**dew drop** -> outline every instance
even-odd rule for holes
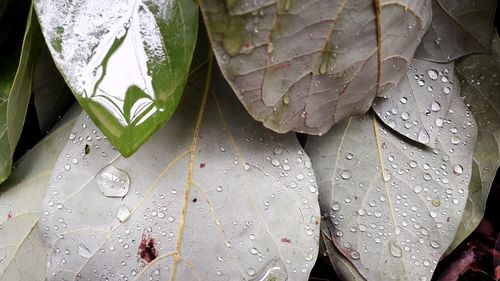
[[[273,154],[276,155],[280,155],[284,152],[283,151],[282,147],[278,146],[276,146],[273,151]]]
[[[254,276],[256,274],[256,270],[253,268],[251,267],[246,270],[246,271],[249,276]]]
[[[347,161],[348,160],[352,160],[353,158],[353,154],[351,153],[347,153],[346,156]]]
[[[89,258],[93,255],[92,254],[89,249],[84,245],[86,244],[80,243],[77,247],[77,251],[78,255],[82,256],[83,257],[88,259]]]
[[[417,192],[417,194],[421,192],[423,189],[424,188],[420,185],[416,185],[413,189],[416,194]]]
[[[463,172],[463,168],[462,166],[457,164],[457,166],[456,164],[453,168],[454,173],[457,175],[461,175]]]
[[[418,134],[418,141],[424,144],[425,144],[429,143],[430,139],[430,138],[427,132],[424,128],[421,128]]]
[[[129,209],[125,206],[124,205],[120,207],[117,212],[117,218],[120,222],[124,222],[130,217],[131,213]]]
[[[434,240],[433,239],[430,243],[431,247],[437,249],[438,247],[439,249],[441,245],[440,244],[440,243]]]
[[[433,80],[437,80],[438,76],[438,74],[436,70],[432,69],[431,69],[427,71],[427,73],[430,79],[431,78]]]
[[[334,202],[331,207],[332,209],[332,210],[336,211],[340,210],[340,204],[338,202]]]
[[[451,138],[452,145],[453,144],[459,144],[461,140],[459,136],[453,135]]]
[[[357,260],[360,258],[360,253],[358,251],[352,250],[354,251],[351,251],[350,255],[352,259]]]
[[[398,258],[402,256],[402,251],[400,247],[392,243],[390,243],[390,252],[392,256],[397,257],[398,257]]]
[[[434,101],[433,101],[431,105],[431,110],[435,112],[439,111],[441,109],[441,105],[438,102]]]
[[[347,180],[351,177],[351,174],[349,170],[343,170],[341,173],[341,175],[342,179]]]
[[[70,133],[69,138],[70,140],[74,140],[76,138],[76,134],[74,133]]]
[[[130,184],[130,178],[127,172],[123,170],[117,168],[112,165],[108,165],[100,171],[96,177],[96,181],[99,188],[103,195],[109,197],[124,197],[128,193]]]

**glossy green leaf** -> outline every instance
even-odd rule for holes
[[[105,1],[91,0],[72,2],[61,0],[35,0],[35,5],[46,40],[55,62],[81,105],[118,150],[127,157],[139,148],[173,113],[181,96],[188,74],[196,39],[198,24],[197,6],[193,0],[153,1]]]
[[[431,20],[431,1],[382,1],[364,0],[354,1],[326,0],[314,1],[283,0],[245,1],[201,0],[200,4],[214,51],[225,76],[231,84],[238,97],[253,117],[278,133],[292,130],[312,134],[324,134],[332,125],[353,114],[363,114],[369,109],[375,96],[390,95],[405,73],[419,42]]]
[[[320,206],[337,249],[353,264],[361,275],[368,280],[430,280],[440,258],[453,240],[466,203],[472,166],[472,153],[474,149],[477,129],[474,120],[456,92],[446,119],[438,135],[434,149],[406,139],[401,139],[400,135],[382,124],[374,113],[359,118],[353,117],[340,123],[322,137],[309,137],[306,148],[315,169],[319,187]]]
[[[493,20],[497,4],[497,0],[432,0],[432,24],[423,38],[415,54],[415,58],[439,62],[448,62],[472,53],[485,53],[489,51],[491,39],[494,33],[493,24]]]
[[[206,67],[195,72],[189,82],[177,111],[169,122],[164,126],[130,158],[124,159],[103,136],[91,121],[83,116],[76,124],[54,170],[44,202],[41,229],[49,254],[48,280],[98,279],[119,280],[307,280],[317,255],[319,230],[319,207],[317,201],[317,187],[309,159],[300,146],[294,134],[277,134],[264,128],[250,117],[240,104],[220,73],[216,73],[212,82],[211,73]]]
[[[42,40],[39,26],[34,13],[30,13],[28,20],[20,57],[17,50],[13,50],[13,53],[5,55],[0,63],[0,183],[4,181],[10,174],[12,165],[12,157],[23,127],[26,112],[31,91],[33,71],[37,55],[40,49],[39,42]]]
[[[456,66],[456,72],[459,77],[463,96],[478,124],[478,136],[477,145],[473,155],[474,160],[469,195],[463,218],[459,227],[455,238],[448,251],[449,252],[458,246],[477,226],[483,218],[488,195],[497,171],[500,165],[500,51],[500,42],[496,34],[492,44],[492,54],[471,55],[458,62]]]
[[[59,72],[54,63],[50,55],[48,48],[45,45],[42,49],[36,64],[33,79],[33,90],[34,102],[38,119],[39,127],[42,132],[49,130],[59,119],[64,114],[74,101],[74,98],[64,79]]]
[[[33,281],[45,281],[47,260],[45,248],[42,242],[37,224],[41,203],[44,197],[53,167],[66,142],[77,116],[74,112],[64,118],[61,125],[32,149],[17,162],[11,177],[0,186],[0,281],[28,280]]]
[[[400,83],[394,94],[390,98],[377,98],[372,106],[375,111],[382,121],[395,131],[408,138],[426,145],[430,147],[434,147],[437,136],[442,126],[453,96],[456,96],[452,92],[460,90],[458,85],[453,85],[454,75],[454,63],[442,64],[414,59],[411,64],[406,76]]]

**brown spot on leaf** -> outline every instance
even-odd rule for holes
[[[207,165],[204,163],[200,163],[199,167],[202,168],[203,168]]]
[[[286,243],[291,243],[291,240],[285,237],[286,238],[281,238],[281,242]]]
[[[140,246],[139,247],[139,254],[142,259],[146,262],[149,263],[155,259],[156,259],[158,255],[157,251],[155,247],[155,240],[152,238],[147,237],[143,235]]]

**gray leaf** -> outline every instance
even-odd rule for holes
[[[76,118],[74,114],[64,118],[61,126],[38,144],[16,163],[12,176],[0,186],[0,280],[4,281],[21,280],[45,280],[46,272],[46,251],[39,234],[39,230],[36,226],[38,219],[40,207],[51,174],[52,168],[56,161],[59,154],[62,150]]]
[[[460,244],[477,226],[483,217],[488,195],[497,171],[500,165],[500,151],[499,147],[500,139],[500,96],[499,92],[500,78],[500,43],[497,34],[492,42],[492,54],[476,55],[469,56],[457,63],[456,71],[463,89],[461,93],[478,123],[478,135],[477,144],[473,156],[474,160],[469,195],[462,220],[458,228],[456,237],[448,250],[449,253]]]
[[[415,54],[416,58],[439,62],[448,62],[468,54],[475,53],[484,53],[489,50],[491,39],[494,32],[493,25],[493,20],[496,8],[496,0],[432,0],[432,24],[423,38]]]
[[[474,121],[459,97],[455,95],[446,120],[437,138],[436,148],[432,149],[411,141],[402,140],[397,133],[381,125],[374,114],[358,118],[352,117],[336,126],[327,134],[322,137],[313,137],[308,140],[306,149],[314,165],[320,190],[320,206],[330,229],[334,243],[342,254],[355,266],[362,276],[368,280],[430,280],[435,266],[448,246],[452,242],[466,202],[471,171],[472,153],[475,145],[476,129]]]
[[[397,132],[413,140],[434,148],[439,130],[442,126],[453,95],[451,92],[454,91],[460,92],[458,86],[453,85],[454,67],[454,63],[440,64],[414,59],[406,76],[400,83],[395,93],[390,97],[386,99],[382,98],[377,99],[373,104],[373,108],[382,121]]]
[[[315,261],[318,249],[319,213],[316,184],[310,162],[293,134],[279,135],[269,131],[251,119],[235,98],[222,76],[218,74],[210,90],[210,71],[204,94],[199,93],[205,79],[198,70],[191,80],[175,115],[156,135],[127,160],[121,157],[89,119],[82,117],[75,126],[71,140],[66,146],[54,171],[44,204],[41,229],[45,236],[44,241],[49,250],[49,275],[52,280],[70,279],[93,280],[104,278],[111,280],[245,280],[259,280],[264,277],[276,280],[306,280]]]
[[[353,114],[363,114],[369,109],[375,96],[389,95],[403,76],[418,44],[430,22],[431,14],[431,1],[374,1],[370,0],[352,1],[342,0],[299,1],[291,0],[279,1],[267,0],[247,5],[248,1],[218,1],[200,1],[211,41],[219,63],[225,76],[246,108],[256,120],[263,122],[265,126],[279,132],[287,132],[291,130],[313,134],[324,134],[332,125]]]

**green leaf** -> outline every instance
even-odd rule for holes
[[[76,124],[55,168],[44,203],[41,228],[51,261],[66,261],[50,263],[48,270],[49,280],[72,280],[76,277],[87,280],[118,277],[130,280],[225,280],[307,280],[317,255],[319,232],[319,207],[317,201],[317,187],[309,159],[303,151],[294,134],[277,134],[264,128],[247,114],[220,73],[211,73],[213,57],[209,62],[209,68],[198,68],[191,77],[178,109],[170,121],[164,126],[130,158],[123,158],[102,135],[92,122],[83,116]]]
[[[75,100],[63,77],[60,74],[53,61],[47,46],[45,45],[42,50],[36,63],[36,65],[33,80],[33,90],[34,102],[36,109],[40,131],[44,132],[50,129],[68,109]]]
[[[407,138],[426,145],[430,147],[434,147],[437,136],[442,126],[453,96],[454,91],[460,92],[458,87],[453,84],[454,76],[454,63],[443,64],[414,59],[411,64],[406,76],[400,83],[395,93],[391,96],[387,98],[380,98],[376,99],[372,107],[383,122],[391,128]]]
[[[457,230],[457,234],[448,251],[449,252],[458,246],[464,239],[468,237],[482,220],[488,195],[497,171],[500,165],[500,95],[499,91],[500,79],[500,42],[496,33],[492,45],[492,54],[471,55],[459,61],[456,66],[456,70],[462,89],[462,95],[478,123],[478,134],[477,145],[473,156],[474,160],[469,195],[463,218]]]
[[[36,59],[40,49],[39,43],[42,39],[38,22],[33,12],[30,12],[27,24],[21,53],[19,58],[15,49],[12,54],[7,54],[2,61],[0,67],[0,153],[0,183],[4,181],[10,174],[12,165],[12,157],[23,127],[29,99],[31,91],[33,71]]]
[[[355,1],[325,0],[313,1],[281,0],[248,1],[238,0],[201,0],[200,4],[212,45],[222,71],[241,101],[252,116],[269,128],[278,132],[296,131],[319,135],[326,132],[335,123],[354,114],[364,114],[370,107],[375,96],[389,96],[403,77],[420,40],[431,21],[431,0],[413,1],[398,0],[394,1],[362,0]]]
[[[496,9],[497,0],[483,0],[479,1],[475,0],[432,0],[432,23],[429,29],[423,38],[414,56],[420,59],[439,62],[448,62],[472,53],[485,53],[489,51],[491,40],[494,33],[493,20]]]
[[[456,92],[446,119],[438,135],[434,149],[406,139],[401,139],[399,134],[384,126],[374,114],[358,118],[352,117],[336,126],[322,137],[309,137],[306,150],[311,158],[317,176],[321,210],[337,248],[356,268],[361,275],[368,280],[430,280],[438,261],[454,238],[466,203],[472,166],[472,153],[475,147],[476,131],[475,122]]]
[[[197,6],[193,0],[156,1],[86,1],[81,3],[69,2],[62,0],[35,0],[35,5],[46,40],[55,62],[81,105],[118,150],[127,157],[136,151],[174,112],[182,93],[188,74],[196,39],[198,24]]]
[[[74,112],[65,117],[57,129],[34,147],[17,162],[11,177],[0,186],[0,281],[25,280],[45,280],[47,260],[46,251],[40,236],[40,231],[36,225],[38,220],[41,203],[44,197],[53,167],[66,142],[77,116]]]

